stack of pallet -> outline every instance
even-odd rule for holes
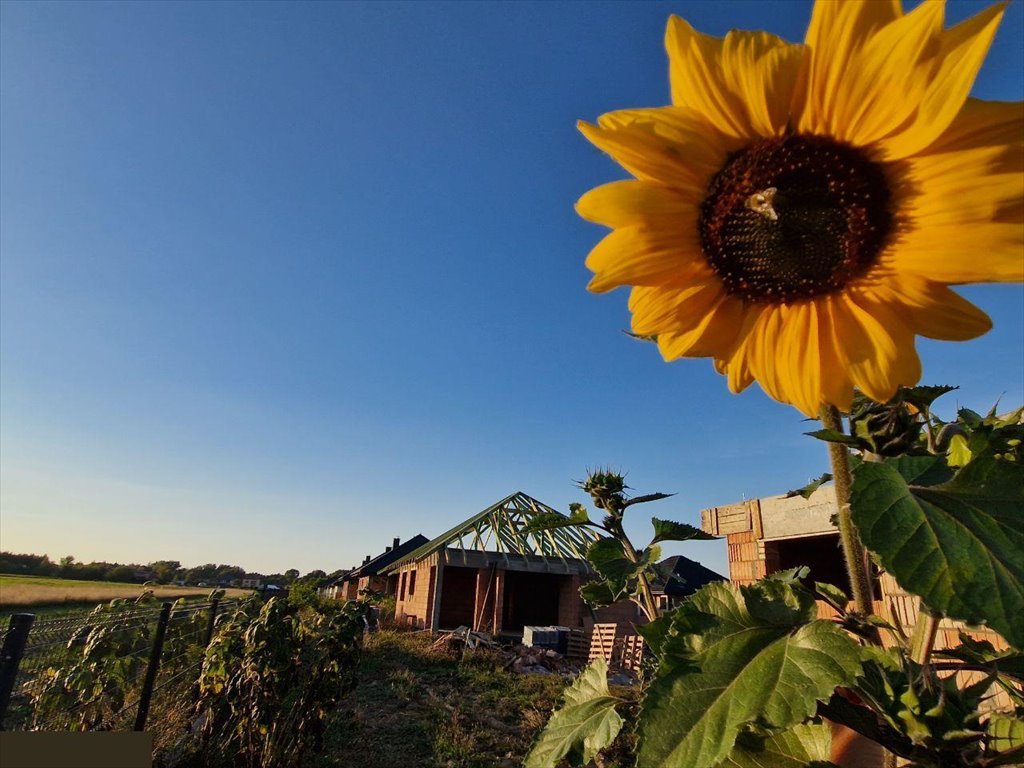
[[[603,658],[610,666],[632,671],[640,668],[644,652],[644,640],[631,626],[610,623],[606,624],[595,624],[591,635],[588,662]]]

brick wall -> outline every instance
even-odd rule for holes
[[[399,572],[399,590],[396,605],[396,620],[401,625],[409,624],[418,628],[425,628],[430,626],[432,605],[433,607],[431,573],[433,557],[402,567]],[[415,589],[410,594],[410,586],[413,572],[415,575]],[[404,599],[402,599],[402,587],[404,579]]]
[[[599,608],[594,611],[594,623],[615,623],[624,627],[639,623],[646,623],[646,619],[633,601],[623,600],[610,605]]]
[[[759,547],[755,532],[751,530],[726,535],[730,574],[730,581],[739,584],[749,584],[767,575],[767,565],[763,555],[763,547]]]
[[[582,627],[585,605],[579,593],[582,582],[581,576],[576,575],[564,577],[561,581],[559,591],[559,614],[558,625],[573,628]]]

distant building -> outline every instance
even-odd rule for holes
[[[367,589],[393,596],[397,591],[397,576],[391,580],[380,574],[386,567],[417,549],[428,541],[424,535],[418,534],[402,543],[399,537],[394,538],[391,546],[386,547],[384,552],[372,559],[368,554],[362,564],[351,569],[327,584],[323,591],[324,595],[330,598],[348,600],[358,600],[360,591]]]
[[[675,607],[686,598],[707,584],[718,581],[727,581],[727,578],[684,556],[672,556],[657,564],[658,577],[652,581],[652,591],[658,610],[667,610]]]
[[[263,576],[259,574],[247,574],[240,580],[240,587],[243,589],[259,589],[262,585]]]

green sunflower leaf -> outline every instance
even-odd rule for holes
[[[808,723],[798,725],[789,730],[773,733],[764,738],[753,736],[741,735],[734,749],[717,768],[805,768],[809,766],[824,768],[835,764],[829,762],[832,740],[830,726],[823,724]]]
[[[676,640],[662,642],[663,660],[647,694],[637,727],[640,739],[637,768],[710,768],[728,758],[746,724],[755,721],[772,728],[791,728],[814,715],[818,701],[828,701],[837,685],[851,685],[861,669],[858,645],[833,623],[816,619],[814,595],[792,580],[769,578],[747,587],[715,582],[701,589],[674,613],[670,633]]]
[[[990,717],[988,724],[988,754],[1006,752],[1012,749],[1024,749],[1024,720],[1001,713],[993,713]]]
[[[829,473],[823,473],[823,474],[803,487],[789,491],[784,498],[792,498],[798,496],[808,499],[814,492],[824,484],[832,480],[833,476]]]
[[[940,385],[920,385],[914,387],[901,389],[900,394],[903,401],[910,403],[921,409],[928,408],[937,399],[943,395],[960,388],[958,386]]]
[[[949,471],[942,457],[906,457],[881,463],[863,463],[856,469],[852,495],[852,516],[864,542],[903,588],[919,596],[932,611],[971,624],[988,624],[1016,647],[1024,647],[1024,467],[985,455],[976,459],[947,480]]]
[[[634,562],[627,557],[622,542],[617,539],[609,537],[604,537],[593,542],[588,549],[587,558],[601,576],[609,581],[618,582],[634,578],[642,571],[652,567],[661,557],[661,549],[658,545],[653,544],[638,554],[639,562]]]
[[[573,765],[583,765],[594,759],[600,751],[613,743],[624,722],[614,708],[622,701],[610,694],[607,681],[607,663],[597,659],[565,691],[563,705],[553,715],[534,744],[524,764],[524,768],[555,768],[565,758]]]
[[[610,537],[602,537],[592,543],[587,552],[587,558],[601,576],[612,581],[624,581],[635,574],[637,565],[626,556],[622,543],[618,540]]]
[[[840,443],[855,446],[859,446],[860,442],[857,438],[846,434],[837,430],[825,428],[805,433],[807,435],[823,441]]]
[[[960,645],[952,648],[934,650],[934,656],[941,658],[955,659],[971,664],[988,667],[993,671],[1024,682],[1024,654],[1014,649],[1009,649],[997,651],[990,642],[976,639],[960,631],[959,635]]]
[[[652,526],[654,527],[655,535],[651,543],[666,541],[709,540],[714,540],[716,537],[692,525],[652,518]]]
[[[849,598],[840,588],[828,583],[816,582],[814,584],[816,593],[837,610],[841,613],[845,612],[846,607],[849,602]]]
[[[624,583],[612,585],[604,581],[594,581],[583,585],[580,589],[580,595],[585,602],[592,607],[600,607],[611,605],[629,594]]]
[[[946,456],[948,465],[952,467],[962,467],[967,465],[972,459],[972,453],[968,439],[966,436],[959,434],[954,434],[950,440]]]

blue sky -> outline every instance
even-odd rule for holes
[[[123,561],[231,562],[262,571],[345,567],[382,550],[393,536],[434,535],[518,488],[560,509],[582,498],[571,482],[599,463],[619,467],[638,491],[675,491],[678,496],[640,510],[631,531],[645,541],[648,514],[696,523],[701,507],[787,491],[825,469],[824,446],[801,435],[812,426],[756,389],[732,397],[706,360],[664,364],[652,347],[627,339],[626,294],[588,295],[584,257],[603,231],[577,218],[571,205],[583,191],[623,173],[576,132],[575,121],[615,109],[668,103],[663,27],[673,11],[715,35],[734,27],[762,28],[799,41],[809,19],[809,2],[716,2],[668,3],[366,3],[257,4],[4,2],[0,7],[0,472],[0,543],[4,549]],[[967,345],[920,341],[927,382],[962,385],[947,401],[986,409],[1000,395],[1008,406],[1024,400],[1024,295],[1020,286],[971,286],[962,292],[993,315],[995,330]],[[1024,7],[1012,4],[973,93],[981,98],[1019,100],[1024,94]],[[674,548],[724,572],[724,544],[716,542]],[[986,4],[953,2],[947,20],[958,21]]]

